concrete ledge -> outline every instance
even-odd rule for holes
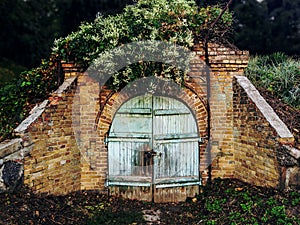
[[[17,138],[17,139],[8,140],[1,143],[0,144],[0,159],[1,159],[16,152],[20,150],[22,146],[21,145],[22,140],[21,138]]]
[[[287,127],[285,123],[280,119],[273,109],[260,94],[253,84],[249,81],[247,77],[243,76],[235,76],[236,79],[239,85],[244,89],[248,96],[253,102],[263,115],[273,128],[274,128],[278,135],[278,141],[285,144],[289,143],[293,143],[294,139],[294,137]]]
[[[283,145],[285,148],[289,150],[290,155],[294,157],[295,159],[299,160],[300,158],[300,150],[291,146],[285,145]]]
[[[22,122],[14,131],[17,133],[21,133],[25,131],[34,121],[38,119],[38,118],[44,111],[49,101],[50,100],[45,100],[39,105],[35,106],[33,110],[31,111],[31,115],[30,115],[24,120]]]
[[[33,122],[37,120],[44,111],[48,105],[49,101],[51,105],[51,103],[49,100],[45,100],[40,104],[35,106],[31,111],[29,116],[24,120],[22,122],[14,131],[17,133],[21,133],[25,131]],[[54,96],[61,96],[73,83],[77,78],[78,77],[73,77],[65,80],[63,84],[54,92],[53,93]]]
[[[52,94],[56,95],[60,95],[66,91],[73,83],[77,78],[77,76],[76,76],[74,77],[73,77],[66,79],[62,85]]]

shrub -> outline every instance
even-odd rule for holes
[[[273,53],[275,54],[264,56],[259,56],[251,57],[247,68],[245,74],[256,86],[261,87],[270,91],[275,96],[281,99],[286,103],[290,105],[295,107],[300,108],[300,60],[295,60],[282,53]]]
[[[52,59],[48,61],[43,61],[40,67],[27,71],[23,72],[15,78],[8,84],[0,88],[0,141],[14,136],[13,133],[14,128],[27,116],[31,105],[41,101],[46,98],[49,93],[57,87],[58,82],[55,63]]]
[[[78,31],[71,34],[65,38],[57,39],[54,44],[53,52],[58,58],[66,61],[73,60],[78,64],[86,68],[101,54],[108,58],[115,58],[109,54],[111,49],[130,43],[143,40],[162,41],[179,45],[190,49],[194,43],[195,37],[202,38],[207,34],[208,30],[221,12],[221,8],[216,6],[198,9],[194,1],[186,0],[153,0],[140,0],[133,6],[126,7],[123,13],[115,16],[99,17],[92,23],[85,23],[80,26]],[[112,89],[117,90],[136,79],[145,76],[168,74],[169,78],[173,79],[176,83],[181,83],[186,73],[173,66],[155,62],[146,62],[142,62],[127,66],[114,74],[113,78],[108,83]],[[230,29],[232,21],[232,16],[229,12],[225,12],[212,31],[210,31],[212,36],[224,36]]]
[[[118,15],[105,17],[101,16],[96,18],[94,22],[81,24],[78,31],[72,33],[66,37],[55,40],[53,48],[53,53],[63,60],[73,60],[82,65],[87,66],[103,52],[124,44],[141,40],[154,40],[167,41],[188,47],[193,45],[195,36],[203,38],[209,28],[221,12],[221,8],[216,6],[198,9],[194,1],[188,0],[140,0],[133,6],[129,6],[125,8],[123,13]],[[232,22],[232,14],[226,11],[211,32],[213,37],[224,35],[229,32]]]

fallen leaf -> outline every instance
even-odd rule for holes
[[[244,189],[240,187],[237,187],[236,189],[235,187],[235,191],[242,191]]]

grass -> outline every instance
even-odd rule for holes
[[[300,61],[292,58],[282,53],[274,53],[274,54],[263,56],[255,56],[250,58],[248,66],[245,71],[245,75],[258,87],[260,87],[269,90],[273,95],[282,100],[286,103],[292,106],[300,109]]]

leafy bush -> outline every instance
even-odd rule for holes
[[[4,139],[13,137],[13,131],[16,127],[28,114],[31,105],[41,101],[46,98],[49,93],[57,87],[57,77],[55,61],[54,63],[51,59],[50,61],[44,61],[40,67],[27,71],[23,72],[15,78],[7,85],[0,87],[0,141],[4,140]]]
[[[247,68],[245,74],[256,86],[264,88],[270,91],[277,97],[281,99],[288,104],[295,107],[300,108],[300,61],[291,58],[282,53],[273,53],[275,54],[264,56],[259,56],[251,57]]]
[[[216,6],[198,9],[194,1],[188,0],[153,0],[140,0],[134,6],[126,7],[123,13],[115,16],[99,17],[92,23],[86,23],[82,24],[77,32],[74,32],[65,38],[57,39],[54,44],[53,52],[58,58],[67,61],[72,60],[84,67],[88,67],[92,61],[98,58],[100,54],[105,55],[109,58],[113,58],[109,51],[123,45],[137,41],[150,40],[162,41],[179,45],[188,48],[192,47],[196,37],[204,39],[209,29],[221,12],[221,8]],[[108,84],[113,89],[117,90],[136,79],[142,76],[146,76],[167,74],[178,83],[181,83],[186,73],[173,66],[155,62],[144,62],[144,61],[127,66],[116,73]],[[211,32],[212,36],[216,37],[228,33],[232,22],[232,14],[226,11]]]
[[[61,38],[55,41],[53,49],[53,54],[57,55],[60,59],[68,61],[70,60],[85,66],[87,66],[103,52],[124,44],[140,40],[154,40],[167,41],[188,47],[193,45],[195,36],[203,38],[211,25],[221,13],[221,8],[216,6],[198,9],[194,1],[188,0],[140,0],[133,6],[126,7],[123,13],[118,15],[105,17],[101,16],[95,19],[94,23],[84,23],[80,26],[78,31],[72,33],[65,38]],[[232,14],[226,11],[211,32],[213,37],[219,36],[221,32],[223,37],[230,29],[232,22]]]

